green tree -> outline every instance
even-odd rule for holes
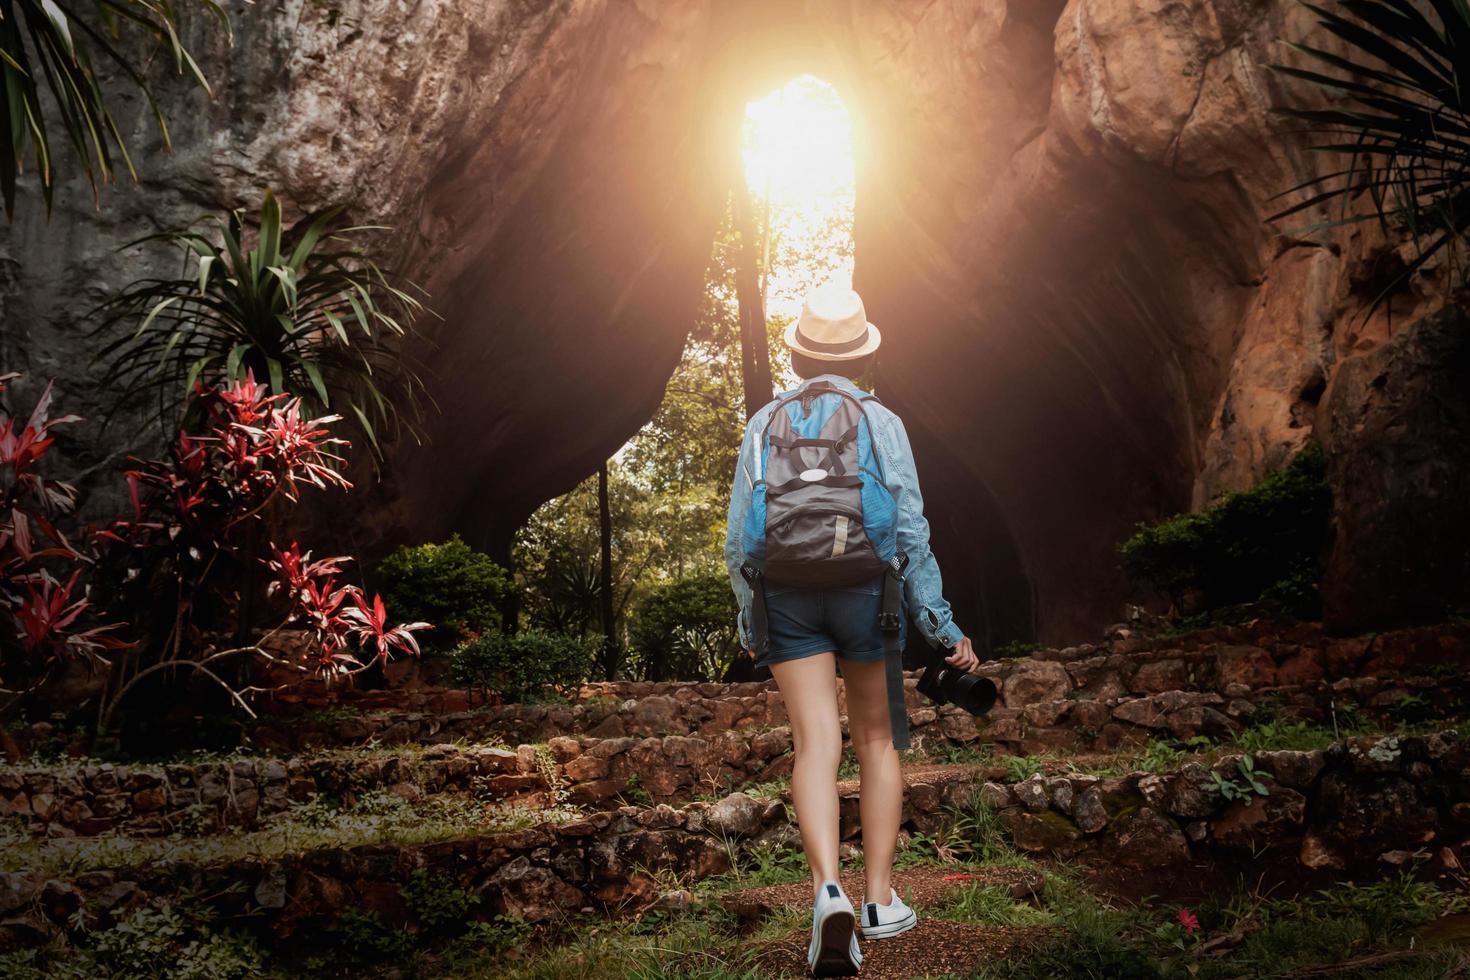
[[[508,574],[488,556],[471,548],[457,533],[442,542],[401,547],[384,558],[376,568],[385,601],[400,620],[429,622],[434,629],[419,641],[426,651],[447,651],[500,625],[498,603],[510,587]]]
[[[180,39],[177,5],[166,0],[93,0],[85,17],[48,0],[0,0],[0,73],[4,80],[4,97],[0,101],[0,119],[11,148],[0,155],[0,192],[8,218],[13,218],[17,178],[29,150],[33,158],[49,216],[58,169],[51,137],[52,125],[58,120],[98,199],[98,179],[113,180],[116,154],[136,182],[137,174],[118,125],[111,114],[97,63],[110,64],[144,95],[166,148],[171,146],[169,129],[144,71],[158,52],[170,57],[178,74],[190,77],[209,94],[213,94],[203,73]],[[231,41],[228,17],[214,0],[198,0],[198,6],[219,20]]]
[[[715,680],[721,677],[740,647],[735,627],[736,606],[726,575],[707,572],[674,580],[649,589],[638,603],[632,629],[631,664],[644,680],[684,679]]]

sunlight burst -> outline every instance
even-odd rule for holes
[[[802,297],[808,289],[830,279],[851,282],[853,264],[852,225],[855,196],[854,137],[851,117],[834,87],[812,75],[803,75],[747,106],[744,124],[744,163],[748,186],[758,209],[768,203],[771,246],[767,313],[774,320],[787,320],[799,313]]]

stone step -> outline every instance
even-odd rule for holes
[[[986,662],[976,672],[995,681],[1003,693],[983,735],[1009,751],[1028,754],[1055,748],[1106,748],[1147,739],[1151,729],[1178,735],[1219,734],[1236,727],[1256,708],[1269,704],[1286,715],[1320,722],[1347,705],[1377,722],[1400,720],[1406,706],[1426,718],[1463,712],[1470,698],[1470,627],[1443,625],[1352,638],[1327,638],[1311,623],[1290,627],[1222,629],[1164,641],[1123,638],[1109,644],[1039,651],[1022,658]],[[263,718],[252,733],[261,748],[293,752],[307,745],[348,745],[372,739],[389,744],[452,740],[538,742],[560,735],[635,737],[668,734],[708,737],[731,731],[786,725],[785,702],[773,683],[609,682],[584,686],[577,703],[505,705],[465,709],[464,692],[376,692],[326,712],[308,712],[304,703],[285,706],[283,715]],[[910,671],[906,680],[910,720],[917,736],[962,743],[978,737],[967,714],[935,705],[916,691],[919,671]],[[845,715],[842,683],[838,679],[839,711]]]
[[[141,898],[208,894],[227,924],[239,923],[283,937],[333,926],[344,909],[373,912],[390,925],[404,924],[406,913],[399,891],[416,871],[442,877],[484,899],[476,914],[511,913],[537,923],[569,914],[635,910],[655,903],[670,874],[691,882],[727,872],[734,852],[753,843],[797,848],[800,839],[783,803],[736,793],[714,803],[628,807],[548,821],[520,830],[469,833],[411,828],[396,838],[371,825],[297,836],[275,832],[151,843],[123,838],[48,841],[31,847],[7,848],[0,883],[0,940],[11,946],[41,943],[58,934],[79,910],[99,922]],[[1240,862],[1263,854],[1315,870],[1372,873],[1414,860],[1407,846],[1424,850],[1439,868],[1459,868],[1470,859],[1470,749],[1453,731],[1432,735],[1349,739],[1318,752],[1262,752],[1253,757],[1253,776],[1265,795],[1252,788],[1239,756],[1223,756],[1210,767],[1191,762],[1172,772],[1103,778],[1080,775],[1037,775],[1012,786],[982,780],[986,767],[915,767],[905,775],[910,807],[940,825],[939,801],[949,794],[962,812],[991,813],[1021,850],[1100,863],[1114,872]],[[936,782],[955,790],[927,796],[913,790]],[[1220,789],[1223,780],[1235,787],[1228,798]]]

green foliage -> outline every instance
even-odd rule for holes
[[[1161,773],[1174,770],[1186,757],[1186,753],[1162,741],[1152,740],[1137,760],[1137,768],[1148,773]]]
[[[447,651],[499,625],[498,603],[510,587],[509,575],[488,556],[471,548],[457,533],[442,542],[400,547],[385,558],[377,567],[385,602],[397,618],[411,622],[430,622],[434,631],[420,642],[425,651]]]
[[[121,978],[161,978],[165,980],[226,980],[259,975],[262,968],[262,955],[253,942],[239,935],[214,933],[208,927],[208,920],[185,915],[170,904],[137,908],[109,929],[91,934],[87,946],[102,975]]]
[[[774,840],[761,840],[744,849],[735,862],[735,877],[741,887],[759,887],[765,884],[784,884],[790,882],[798,882],[809,874],[806,855],[797,848],[787,848]]]
[[[381,961],[396,963],[405,960],[414,953],[416,946],[415,937],[405,930],[386,927],[375,912],[364,912],[354,908],[348,908],[340,916],[338,929],[341,949],[349,958],[361,962],[370,963]]]
[[[1330,493],[1324,480],[1325,464],[1321,449],[1313,443],[1296,456],[1286,468],[1269,476],[1250,490],[1232,493],[1206,510],[1179,515],[1152,525],[1144,525],[1119,548],[1124,570],[1137,585],[1159,588],[1179,600],[1188,592],[1199,592],[1207,609],[1268,599],[1303,617],[1315,613],[1330,506]]]
[[[723,574],[706,573],[686,577],[652,587],[639,601],[631,630],[633,650],[631,665],[644,680],[718,680],[739,650],[739,638],[735,626],[737,608],[728,578]]]
[[[247,248],[243,210],[232,210],[211,236],[185,226],[146,236],[123,247],[155,242],[176,248],[195,268],[179,278],[141,279],[98,307],[98,334],[117,334],[98,355],[109,364],[101,386],[117,390],[122,400],[144,396],[162,406],[161,423],[169,429],[176,409],[191,397],[196,379],[234,381],[252,375],[275,392],[301,396],[310,409],[342,408],[361,427],[376,450],[381,428],[402,422],[404,408],[418,414],[418,399],[428,395],[401,344],[424,305],[408,291],[423,292],[414,285],[383,271],[368,254],[364,235],[378,227],[339,227],[340,206],[309,215],[291,228],[284,227],[280,204],[269,189],[263,198],[254,248]]]
[[[1041,760],[1031,756],[1011,756],[1006,758],[1005,762],[1007,782],[1020,782],[1034,775],[1043,771],[1043,764]]]
[[[535,630],[525,630],[515,634],[488,633],[455,651],[452,662],[454,680],[462,687],[474,690],[494,690],[508,701],[519,701],[536,696],[547,686],[561,688],[580,683],[588,678],[595,656],[595,645],[583,638]]]
[[[925,755],[929,761],[946,764],[994,764],[995,758],[988,745],[981,743],[973,745],[945,741],[925,748]]]
[[[1244,730],[1233,740],[1233,744],[1244,751],[1252,753],[1277,750],[1292,750],[1307,751],[1324,748],[1335,740],[1334,733],[1329,729],[1320,728],[1304,722],[1273,721],[1258,724]]]
[[[0,155],[0,192],[8,218],[13,218],[16,182],[29,148],[32,153],[49,217],[55,184],[61,172],[50,136],[58,115],[72,150],[98,198],[98,177],[104,184],[115,180],[114,151],[135,182],[139,179],[118,125],[110,111],[104,86],[125,78],[143,97],[166,149],[171,147],[170,131],[147,75],[156,56],[211,95],[212,90],[197,63],[181,41],[178,12],[172,3],[131,0],[94,0],[85,18],[49,0],[12,0],[0,9],[0,73],[5,83],[0,105],[9,148]],[[214,0],[198,0],[198,6],[218,20],[232,44],[228,16]],[[140,43],[147,52],[137,51],[133,44]]]
[[[471,911],[480,901],[478,895],[457,885],[453,880],[441,875],[433,875],[423,869],[417,869],[411,875],[409,880],[400,890],[412,913],[423,928],[431,933],[457,933],[465,927]]]
[[[1387,713],[1397,722],[1408,724],[1424,721],[1433,715],[1433,705],[1423,694],[1404,692],[1394,698],[1387,708]]]
[[[1470,52],[1470,6],[1446,0],[1420,5],[1394,0],[1356,0],[1335,10],[1309,3],[1325,33],[1334,35],[1328,49],[1289,43],[1313,68],[1273,65],[1275,71],[1307,81],[1330,100],[1328,108],[1293,106],[1281,111],[1307,124],[1315,140],[1310,149],[1327,155],[1327,172],[1284,192],[1282,196],[1308,191],[1307,196],[1267,219],[1272,221],[1334,203],[1342,205],[1338,218],[1288,232],[1294,237],[1364,221],[1378,221],[1391,243],[1402,228],[1413,238],[1415,256],[1394,270],[1370,304],[1370,312],[1441,251],[1449,253],[1452,275],[1458,272],[1454,246],[1470,224],[1464,200],[1470,189],[1470,148],[1463,137],[1470,125],[1470,98],[1460,81]]]
[[[1246,806],[1250,806],[1252,794],[1265,797],[1270,795],[1269,790],[1260,780],[1260,775],[1255,769],[1251,755],[1244,755],[1237,764],[1237,769],[1241,777],[1239,781],[1222,777],[1219,772],[1212,772],[1212,781],[1208,787],[1227,801],[1239,800]]]

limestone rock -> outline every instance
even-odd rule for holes
[[[1016,797],[1026,809],[1035,812],[1045,810],[1049,805],[1046,780],[1041,774],[1037,773],[1018,783],[1013,787]]]
[[[1145,806],[1117,821],[1110,830],[1110,852],[1117,863],[1125,867],[1138,868],[1160,867],[1188,860],[1190,856],[1189,844],[1183,832],[1173,820],[1160,814],[1151,807]]]
[[[1241,685],[1253,690],[1274,685],[1276,681],[1276,664],[1269,652],[1258,647],[1242,646],[1233,646],[1220,649],[1217,659],[1217,670],[1222,687],[1228,688],[1232,685]]]
[[[761,829],[764,805],[744,793],[731,793],[704,812],[704,824],[707,829],[731,836],[749,836]]]
[[[1253,851],[1294,839],[1305,818],[1306,800],[1301,793],[1283,786],[1270,786],[1270,796],[1263,797],[1252,795],[1245,799],[1232,802],[1212,824],[1213,839],[1222,846]]]
[[[1073,817],[1079,829],[1086,833],[1094,833],[1103,829],[1108,824],[1108,815],[1103,803],[1100,787],[1095,785],[1084,790],[1077,799],[1073,811]]]
[[[1016,846],[1026,851],[1052,854],[1063,857],[1073,854],[1080,846],[1082,833],[1078,827],[1066,818],[1052,811],[1033,812],[1020,808],[1013,808],[1002,811],[1000,819]]]
[[[1054,662],[1025,660],[1020,662],[1006,679],[1003,688],[1003,700],[1006,707],[1020,709],[1037,703],[1063,700],[1065,695],[1071,688],[1071,680],[1064,667]]]
[[[979,799],[982,804],[992,809],[999,809],[1014,804],[1016,800],[1010,787],[1003,784],[992,782],[985,782],[981,787]]]

